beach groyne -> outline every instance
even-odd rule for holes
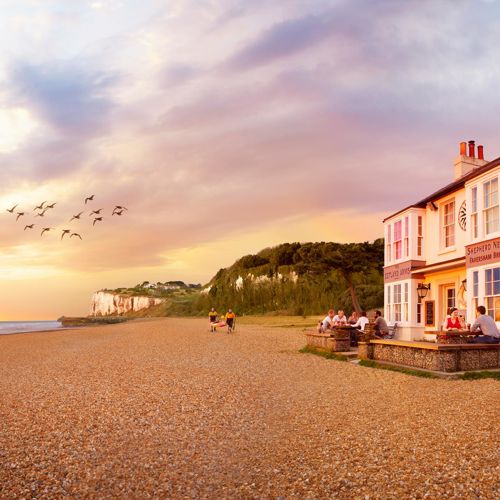
[[[149,308],[164,302],[164,299],[145,296],[135,296],[123,295],[111,292],[103,291],[99,291],[92,294],[90,313],[91,316],[100,316],[121,315]]]

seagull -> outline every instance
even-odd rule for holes
[[[61,241],[65,235],[71,232],[72,231],[68,229],[64,229],[62,232]]]
[[[57,204],[55,203],[50,204],[52,205],[48,205],[47,204],[46,209],[55,208],[53,207]]]
[[[80,238],[81,239],[82,239],[81,235],[77,233],[72,233],[70,236],[70,238],[74,236],[76,236]]]
[[[123,214],[123,210],[119,210],[121,211],[113,211],[112,216],[115,215],[121,216]]]
[[[95,195],[92,195],[86,198],[85,199],[85,203],[86,205],[88,201],[93,201]]]
[[[17,214],[16,221],[22,216],[26,215],[25,214],[24,212],[18,212]]]
[[[44,233],[44,232],[52,230],[54,228],[47,227],[49,228],[43,228],[42,232],[41,233],[41,237]]]
[[[100,209],[92,211],[89,215],[90,216],[95,215],[93,214],[97,215],[100,215],[100,213],[103,209],[104,208],[100,208]]]
[[[32,225],[27,225],[24,227],[24,231],[29,228],[29,229],[33,229],[34,225],[35,224],[30,224]]]
[[[117,205],[113,210],[114,213],[117,210],[121,210],[121,211],[125,210],[129,210],[126,207]]]
[[[15,209],[18,205],[17,203],[15,206],[10,209],[7,209],[7,211],[11,213],[12,214],[13,214]]]
[[[81,212],[78,214],[73,216],[70,220],[70,222],[75,219],[80,219],[81,215],[85,212]]]
[[[35,215],[35,217],[43,217],[45,213],[47,210],[47,208],[46,208],[44,209],[43,210],[43,211]]]
[[[93,222],[93,226],[94,226],[96,222],[104,220],[103,219],[102,217],[98,217],[96,218],[95,218]]]
[[[38,210],[43,210],[44,204],[47,202],[45,201],[43,202],[38,206],[35,207],[33,211]]]

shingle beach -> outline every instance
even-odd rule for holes
[[[499,497],[500,383],[490,379],[474,381],[427,379],[330,360],[297,351],[306,344],[302,329],[240,325],[234,335],[209,333],[206,319],[157,319],[76,330],[0,336],[0,498],[293,498],[389,499],[418,498],[491,499]]]

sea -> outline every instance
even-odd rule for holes
[[[0,335],[5,334],[10,334],[32,332],[40,332],[59,329],[62,329],[62,323],[58,321],[0,321]]]

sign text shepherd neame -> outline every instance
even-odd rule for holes
[[[384,280],[386,283],[396,281],[407,279],[411,279],[411,271],[419,268],[425,265],[425,261],[419,261],[411,260],[403,263],[385,267],[384,270]]]
[[[500,237],[495,239],[481,242],[466,247],[466,267],[473,267],[500,262]]]

